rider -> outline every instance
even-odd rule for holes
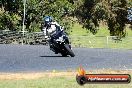
[[[49,41],[50,49],[55,52],[56,55],[57,53],[58,52],[54,50],[52,46],[53,39],[57,39],[59,34],[62,32],[63,32],[63,27],[62,27],[55,21],[52,20],[54,19],[50,16],[45,16],[44,19],[44,24],[42,30],[46,39],[47,39],[49,35],[51,39],[49,39]]]

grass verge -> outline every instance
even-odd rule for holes
[[[122,49],[132,49],[132,45],[131,47],[132,41],[132,37],[129,37],[123,38],[119,41],[113,40],[112,37],[108,37],[107,39],[107,37],[103,37],[89,36],[70,36],[70,39],[72,46],[77,47],[81,47],[96,48],[107,48]]]
[[[77,47],[81,47],[96,48],[107,48],[122,49],[132,49],[132,45],[131,47],[132,41],[132,30],[130,30],[127,26],[126,31],[126,37],[121,39],[121,41],[117,41],[116,42],[115,37],[108,37],[106,36],[110,36],[109,33],[109,31],[107,27],[105,26],[101,26],[98,31],[96,35],[94,35],[88,30],[82,28],[82,26],[76,23],[76,25],[75,23],[71,31],[70,36],[72,46]]]
[[[86,88],[132,88],[132,83],[126,84],[86,84],[83,86],[81,86],[77,84],[75,76],[76,76],[76,72],[54,72],[50,73],[14,73],[16,74],[8,73],[1,73],[0,76],[0,88],[83,88],[81,87]],[[98,70],[94,71],[90,71],[87,73],[92,73],[96,74],[97,73],[108,73],[112,74],[117,73],[123,73],[121,74],[127,73],[132,74],[132,72],[130,71],[120,71],[104,70],[99,71],[101,70],[96,71]],[[5,79],[3,78],[1,77],[5,77]]]

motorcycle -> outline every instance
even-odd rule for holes
[[[70,43],[69,45],[69,40],[67,36],[63,31],[62,33],[58,34],[57,38],[55,38],[54,39],[52,35],[51,38],[53,38],[52,40],[52,42],[50,46],[53,47],[50,49],[54,52],[59,53],[63,56],[66,57],[67,55],[71,55],[69,56],[74,57],[75,55],[72,50],[71,47]]]

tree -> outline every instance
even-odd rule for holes
[[[108,29],[110,30],[110,35],[112,36],[116,36],[123,37],[125,36],[125,32],[124,28],[126,23],[127,23],[128,19],[127,21],[127,13],[128,1],[126,0],[80,0],[84,3],[78,7],[77,8],[75,13],[80,22],[84,25],[82,26],[86,28],[89,30],[94,34],[96,34],[98,30],[99,24],[99,23],[102,19],[103,22],[105,20],[106,21],[108,25]]]
[[[102,20],[103,21],[107,22],[109,32],[110,31],[110,36],[117,36],[121,37],[125,36],[125,31],[124,29],[126,24],[130,23],[127,18],[128,13],[127,12],[127,8],[130,7],[131,7],[131,0],[27,0],[26,5],[26,15],[25,26],[27,31],[32,32],[36,31],[40,31],[41,27],[41,23],[43,22],[43,17],[47,15],[53,16],[52,17],[56,20],[57,20],[63,27],[64,25],[67,31],[68,32],[73,22],[72,17],[77,17],[79,22],[87,29],[91,31],[94,34],[96,34],[99,29],[99,24]],[[0,29],[19,30],[23,29],[22,28],[23,10],[23,0],[1,0],[0,3]]]
[[[66,26],[66,29],[69,29],[70,26],[72,21],[68,18],[67,20],[66,16],[70,14],[73,10],[74,9],[72,3],[71,3],[67,0],[27,0],[26,5],[26,18],[25,22],[26,30],[30,32],[39,31],[40,31],[41,25],[41,24],[43,21],[43,17],[47,15],[53,16],[54,19],[58,21],[61,25]],[[0,23],[0,29],[4,29],[15,30],[19,29],[20,31],[22,28],[23,11],[23,0],[2,0],[0,6],[0,7],[2,10],[3,11],[1,16],[0,17],[1,22]]]
[[[23,14],[21,12],[22,4],[21,0],[2,0],[0,4],[0,9],[1,13],[0,18],[1,22],[0,20],[0,29],[6,30],[5,29],[13,30],[17,30],[19,28],[21,17],[18,15]]]

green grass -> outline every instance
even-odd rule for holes
[[[77,47],[82,47],[97,48],[113,48],[117,49],[115,48],[122,49],[132,49],[132,37],[121,38],[123,39],[121,41],[117,41],[113,40],[110,36],[108,39],[108,43],[107,41],[107,37],[102,37],[88,36],[70,36],[70,38],[72,46]]]
[[[132,83],[126,84],[86,84],[83,86],[78,85],[76,81],[75,77],[69,78],[71,77],[56,77],[48,78],[49,77],[45,78],[36,79],[28,80],[23,80],[25,79],[21,80],[0,80],[0,88],[132,88]]]
[[[75,23],[71,30],[70,35],[75,36],[75,35],[82,36],[93,36],[93,34],[88,30],[84,28],[81,27],[83,26],[77,23]],[[96,36],[109,36],[109,29],[108,31],[106,25],[105,27],[101,26],[96,34]]]
[[[93,34],[88,30],[84,28],[81,27],[83,26],[77,23],[75,23],[72,28],[70,34],[70,35],[75,36],[75,35],[82,36],[92,36]],[[100,26],[98,32],[94,35],[97,36],[110,36],[109,31],[107,26],[101,25]],[[130,30],[130,28],[128,26],[125,28],[126,32],[126,36],[131,36],[132,38],[132,30]]]
[[[82,26],[76,23],[73,27],[71,32],[70,35],[71,42],[72,46],[77,47],[82,47],[97,48],[115,48],[128,49],[132,49],[132,30],[131,30],[127,28],[126,27],[127,34],[126,32],[126,37],[124,38],[122,38],[122,40],[118,42],[117,42],[111,38],[109,37],[107,42],[107,36],[109,36],[109,31],[107,27],[105,26],[101,26],[98,31],[96,35],[94,35],[89,31],[85,29],[82,28]]]
[[[85,36],[89,34],[89,30],[88,32],[87,30],[82,28],[82,25],[80,25],[76,23],[76,25],[75,23],[71,30],[70,35],[77,36]]]

